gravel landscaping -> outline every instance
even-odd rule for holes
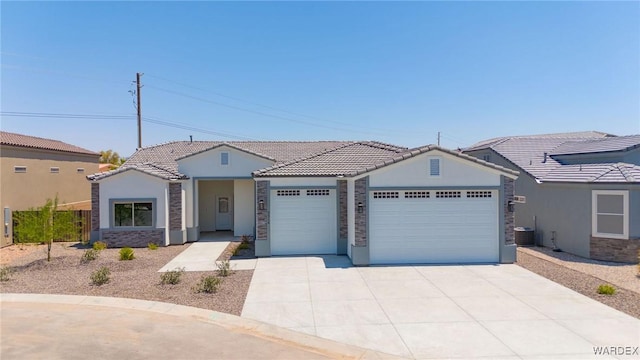
[[[119,249],[103,249],[96,260],[82,263],[81,258],[87,248],[77,243],[54,243],[51,262],[46,261],[46,247],[42,245],[14,245],[0,249],[0,264],[11,267],[12,271],[9,281],[0,282],[0,293],[41,293],[120,297],[167,302],[240,315],[253,273],[252,270],[235,271],[229,276],[224,278],[216,293],[195,293],[192,289],[204,275],[217,275],[217,272],[186,272],[182,274],[180,283],[173,285],[160,285],[161,273],[157,271],[190,245],[162,247],[152,250],[145,248],[135,249],[135,259],[128,261],[119,261]],[[110,268],[110,282],[100,286],[91,285],[90,277],[92,273],[103,266]]]
[[[46,247],[42,245],[14,245],[0,249],[0,266],[12,268],[10,280],[0,282],[0,293],[41,293],[120,297],[159,301],[191,306],[240,315],[254,270],[239,270],[224,278],[217,292],[212,294],[196,293],[192,289],[204,275],[217,275],[217,272],[186,272],[181,275],[181,282],[175,285],[161,285],[158,270],[190,245],[163,247],[153,250],[145,248],[135,249],[135,259],[130,261],[119,261],[119,249],[103,249],[96,260],[83,263],[80,259],[87,248],[78,243],[54,243],[51,262],[46,262]],[[591,298],[640,319],[640,281],[636,265],[613,263],[585,259],[566,253],[555,253],[546,248],[518,248],[518,265]],[[251,241],[248,248],[235,251],[240,242],[232,242],[219,259],[253,257],[254,245]],[[109,282],[101,286],[91,285],[90,275],[102,266],[108,267],[111,273]],[[614,295],[600,295],[596,290],[600,284],[613,284],[617,290]]]
[[[610,263],[582,258],[566,253],[554,253],[545,248],[518,248],[517,259],[517,265],[536,273],[575,291],[625,313],[640,319],[640,293],[635,290],[640,280],[637,276],[637,265],[629,264]],[[617,289],[615,295],[603,295],[597,293],[598,286],[602,284],[612,284]]]

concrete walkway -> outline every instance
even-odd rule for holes
[[[394,357],[372,351],[318,338],[219,312],[165,303],[128,299],[64,295],[0,294],[0,313],[1,319],[0,357],[4,360],[17,359],[253,359],[390,359]]]
[[[233,241],[240,241],[239,237],[234,237],[232,232],[224,231],[218,232],[201,233],[201,239],[193,243],[186,249],[161,268],[158,272],[164,272],[183,267],[185,271],[214,271],[218,270],[216,259],[221,255],[229,244]],[[257,259],[239,259],[230,261],[231,270],[253,270],[257,263]]]
[[[184,268],[185,271],[212,271],[217,270],[216,260],[222,253],[230,243],[230,241],[218,241],[214,242],[198,242],[192,243],[189,247],[179,254],[159,270],[159,272],[163,272],[173,270],[177,268]]]
[[[640,320],[625,314],[515,265],[389,266],[352,267],[349,259],[343,256],[310,256],[306,257],[275,257],[258,259],[241,316],[313,335],[408,358],[421,359],[459,358],[470,359],[608,359],[617,357],[594,354],[594,347],[622,347],[632,354],[621,358],[640,359],[637,351],[640,344]]]

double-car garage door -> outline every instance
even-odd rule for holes
[[[496,190],[395,190],[393,191],[371,191],[369,195],[369,228],[370,260],[371,264],[417,263],[447,263],[498,262],[498,197]]]
[[[498,240],[498,190],[393,190],[389,191],[370,191],[369,196],[368,234],[370,264],[425,263],[462,263],[497,262],[499,257]],[[316,254],[335,254],[337,250],[337,206],[335,189],[275,189],[271,191],[270,222],[271,255]]]
[[[335,254],[337,250],[337,231],[336,194],[335,189],[319,189],[285,189],[271,190],[270,227],[271,251],[272,255],[317,254]]]

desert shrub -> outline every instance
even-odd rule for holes
[[[90,277],[92,284],[98,286],[108,283],[110,279],[109,277],[110,275],[110,271],[106,266],[105,268],[104,266],[99,269],[93,272]]]
[[[82,263],[86,263],[90,261],[96,260],[98,258],[99,254],[100,251],[95,249],[87,249],[83,254],[81,260]]]
[[[183,267],[181,268],[177,268],[173,270],[167,271],[161,274],[161,284],[166,285],[166,284],[170,284],[174,285],[179,283],[181,281],[181,277],[184,272],[185,272],[185,268]]]
[[[148,249],[151,250],[156,250],[158,249],[158,245],[155,243],[152,242],[148,243]]]
[[[216,265],[218,269],[218,273],[219,275],[224,277],[229,276],[232,272],[230,262],[227,258],[227,260],[224,260],[216,262]]]
[[[6,281],[10,280],[10,276],[13,272],[13,269],[9,267],[0,267],[0,281]]]
[[[128,260],[132,260],[135,258],[133,249],[129,247],[124,247],[120,249],[119,254],[119,259],[122,261]]]
[[[99,251],[103,250],[107,248],[107,242],[97,241],[93,243],[93,249]]]
[[[199,293],[215,293],[217,290],[222,280],[221,278],[214,276],[210,275],[206,276],[203,275],[198,283],[193,288],[194,292]]]
[[[599,286],[597,290],[598,294],[610,295],[614,295],[616,291],[615,287],[612,286],[608,284],[603,284]]]
[[[242,243],[248,243],[252,241],[253,239],[254,238],[250,235],[242,235],[241,238]]]

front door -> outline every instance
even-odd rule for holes
[[[216,196],[216,230],[232,230],[233,213],[232,210],[233,209],[232,204],[231,197],[227,196]]]

